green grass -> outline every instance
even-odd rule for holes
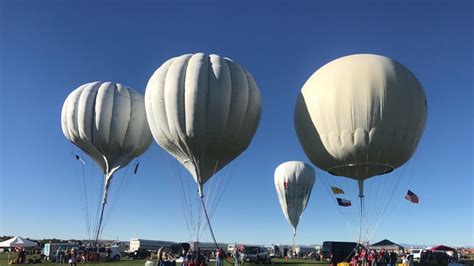
[[[99,262],[82,264],[78,263],[78,266],[84,265],[84,266],[88,265],[101,266],[133,266],[137,265],[144,266],[146,260],[130,260],[122,259],[121,261],[115,262]],[[273,264],[268,264],[266,265],[270,265],[281,264],[279,265],[287,264],[291,264],[292,266],[305,265],[316,264],[321,265],[327,265],[326,263],[322,263],[317,261],[313,261],[308,259],[292,259],[288,260],[282,259],[272,259]],[[0,253],[0,266],[8,266],[8,254]],[[59,265],[51,262],[39,264],[24,264],[27,265]],[[254,265],[265,266],[266,264],[257,264],[245,263],[244,266],[252,266]],[[26,259],[39,257],[36,255],[28,255]],[[16,258],[16,254],[12,253],[10,256],[10,259]],[[227,266],[234,265],[225,261],[225,265]],[[208,266],[215,266],[215,262],[211,262]],[[61,264],[66,266],[67,264]]]

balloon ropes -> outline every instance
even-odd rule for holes
[[[211,187],[208,188],[205,201],[205,184],[210,182],[211,178],[244,151],[249,145],[259,124],[261,112],[261,98],[259,90],[251,74],[238,64],[227,58],[212,54],[197,53],[184,55],[170,59],[157,69],[148,82],[145,95],[145,105],[148,122],[153,136],[157,143],[180,163],[190,174],[194,183],[194,191],[186,190],[185,182],[179,173],[179,182],[182,188],[181,192],[188,229],[195,228],[190,234],[194,234],[195,240],[199,241],[200,229],[201,225],[200,221],[203,215],[213,240],[217,244],[211,225],[209,209],[205,204],[210,202]],[[216,186],[226,183],[225,173],[219,177],[224,181],[216,182]],[[193,210],[193,205],[198,201],[202,209]],[[214,197],[214,202],[218,201],[218,197]],[[191,219],[197,216],[196,221]]]
[[[300,143],[309,159],[319,168],[327,173],[328,190],[334,197],[339,209],[349,215],[348,219],[358,224],[359,242],[368,241],[391,199],[399,183],[400,177],[406,174],[407,168],[393,171],[405,164],[412,156],[423,133],[427,117],[428,108],[425,94],[421,85],[413,74],[401,64],[387,57],[369,54],[356,54],[336,59],[317,70],[305,83],[296,103],[294,121],[296,130]],[[350,205],[358,198],[358,208]]]
[[[65,137],[97,163],[103,174],[103,185],[101,189],[101,201],[98,207],[98,213],[93,228],[93,238],[97,242],[102,229],[105,208],[107,204],[110,188],[115,173],[120,169],[127,166],[131,161],[147,150],[151,143],[151,134],[146,119],[143,96],[134,90],[118,83],[106,82],[92,82],[81,86],[69,94],[64,103],[61,116],[62,129]],[[87,217],[89,217],[87,203],[86,180],[84,172],[85,161],[80,155],[76,154],[76,159],[82,163],[84,187]],[[133,173],[137,171],[139,163],[135,163]],[[88,231],[91,231],[88,222]]]
[[[290,161],[280,164],[275,171],[274,178],[275,186],[281,208],[285,217],[293,229],[293,250],[295,250],[295,240],[298,223],[303,212],[307,206],[311,195],[312,189],[315,183],[315,171],[310,165],[297,161]]]

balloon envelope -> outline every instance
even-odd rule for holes
[[[214,174],[235,158],[248,147],[259,123],[261,112],[261,99],[259,90],[253,78],[247,70],[229,59],[215,55],[199,54],[188,54],[173,58],[164,63],[152,76],[148,83],[145,95],[145,101],[147,116],[151,131],[158,144],[183,164],[192,175],[200,187]]]
[[[297,161],[290,161],[279,165],[275,171],[274,178],[275,186],[283,213],[290,224],[293,228],[295,233],[301,216],[307,205],[315,182],[315,171],[310,165]]]
[[[69,94],[63,105],[61,118],[63,132],[66,138],[96,161],[106,175],[110,175],[117,170],[125,166],[134,158],[146,151],[151,143],[151,134],[146,119],[143,97],[134,90],[117,83],[105,82],[92,82],[81,86]]]
[[[359,180],[386,173],[404,164],[413,154],[422,135],[427,117],[427,104],[424,90],[414,75],[400,63],[383,56],[367,54],[359,54],[339,58],[318,69],[304,84],[296,104],[294,120],[297,134],[307,156],[318,167],[335,175],[344,176]]]

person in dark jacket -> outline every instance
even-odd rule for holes
[[[390,264],[393,266],[397,264],[398,257],[397,253],[396,253],[393,251],[391,251],[390,254]]]

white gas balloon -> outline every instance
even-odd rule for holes
[[[427,104],[424,90],[414,75],[400,63],[383,56],[367,54],[359,54],[339,58],[325,65],[316,71],[304,85],[297,101],[294,120],[297,134],[307,156],[316,166],[334,175],[347,177],[359,181],[361,197],[363,195],[363,181],[368,178],[390,172],[402,165],[412,156],[422,135],[427,117]]]
[[[278,195],[279,202],[285,217],[293,228],[293,234],[296,234],[296,232],[299,220],[309,201],[316,178],[314,169],[310,165],[297,161],[290,161],[281,164],[276,168],[274,176],[275,187]]]
[[[413,155],[422,136],[426,122],[428,110],[426,97],[423,88],[415,76],[405,67],[392,59],[380,55],[364,54],[357,54],[340,58],[330,62],[318,69],[304,84],[296,104],[294,120],[296,131],[300,142],[308,158],[319,168],[335,176],[341,176],[357,181],[360,204],[360,217],[359,240],[360,241],[365,228],[368,236],[377,225],[367,226],[372,221],[378,221],[375,217],[368,218],[364,209],[364,190],[365,180],[378,175],[387,174],[406,163]],[[377,187],[378,194],[387,195],[389,200],[379,200],[387,205],[397,185],[393,185],[391,189],[392,193],[383,191],[383,187]],[[386,208],[378,206],[374,215],[380,215]],[[338,202],[346,201],[347,206],[352,204],[343,198],[338,198]],[[332,187],[333,191],[343,191],[338,187]],[[369,206],[377,206],[369,200]]]
[[[62,129],[66,138],[90,156],[102,169],[105,178],[102,205],[106,204],[109,187],[113,175],[116,171],[125,166],[133,159],[147,150],[151,143],[151,134],[147,123],[143,97],[135,90],[117,83],[107,82],[92,82],[81,86],[69,94],[63,105],[61,117]]]
[[[208,55],[201,53],[184,55],[170,59],[157,69],[150,79],[148,83],[145,95],[145,102],[147,117],[152,134],[159,145],[178,160],[193,176],[198,186],[200,196],[202,196],[202,187],[205,182],[247,148],[253,137],[259,123],[261,112],[261,98],[259,90],[253,78],[247,70],[231,60],[214,54]]]

